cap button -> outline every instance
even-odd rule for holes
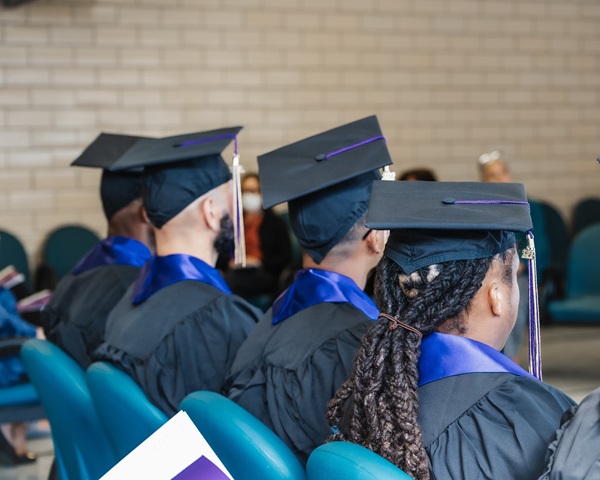
[[[445,198],[441,201],[445,204],[453,204],[457,201],[453,198]]]
[[[315,157],[316,161],[320,162],[321,161],[325,160],[326,159],[326,155],[324,154],[320,154]]]

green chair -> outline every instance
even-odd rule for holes
[[[186,412],[235,480],[306,480],[305,471],[297,458],[279,437],[254,416],[230,400],[214,392],[200,391],[188,395],[181,404],[180,409]]]
[[[589,227],[579,233],[571,245],[567,268],[567,285],[566,298],[562,300],[557,300],[549,303],[548,310],[553,320],[563,322],[600,322],[600,277],[598,273],[600,269],[600,223]]]
[[[125,373],[110,364],[102,362],[92,363],[86,373],[86,378],[96,409],[114,448],[119,460],[123,458],[163,425],[168,419],[166,415],[149,401],[145,394],[136,382]]]
[[[308,459],[307,468],[307,480],[409,480],[413,478],[382,457],[359,445],[347,442],[331,442],[323,445],[314,450]]]
[[[575,207],[573,215],[573,231],[575,235],[587,227],[596,223],[600,223],[600,198],[588,198],[580,201]]]
[[[17,237],[8,232],[0,230],[0,270],[7,266],[12,265],[21,273],[25,276],[25,283],[27,288],[31,288],[31,275],[27,255],[23,246]]]
[[[47,238],[43,253],[43,259],[44,263],[51,267],[55,275],[57,280],[59,280],[71,271],[82,257],[95,245],[100,241],[99,237],[92,231],[82,226],[72,225],[60,227],[51,232]]]
[[[85,373],[77,363],[55,345],[45,340],[32,339],[25,342],[21,350],[21,357],[29,377],[36,390],[45,410],[51,426],[55,453],[60,480],[98,479],[116,464],[117,458],[107,435],[96,413],[85,379]]]

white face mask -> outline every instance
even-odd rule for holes
[[[250,213],[255,213],[259,212],[262,208],[262,202],[261,195],[257,193],[252,192],[242,193],[242,202],[243,210]]]

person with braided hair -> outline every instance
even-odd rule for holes
[[[374,182],[366,226],[376,229],[391,229],[391,235],[376,273],[375,301],[381,313],[379,319],[365,335],[356,356],[352,373],[331,401],[327,415],[332,431],[331,440],[345,440],[363,445],[392,462],[416,479],[536,479],[544,471],[546,450],[559,426],[562,414],[574,404],[570,398],[522,369],[501,352],[516,320],[520,292],[516,280],[519,261],[513,231],[530,231],[531,222],[523,186],[518,184],[405,182]],[[533,373],[541,377],[537,361],[532,361]]]
[[[305,463],[311,451],[326,441],[329,431],[325,416],[329,400],[351,371],[353,359],[362,337],[379,313],[373,302],[363,291],[368,273],[378,263],[383,253],[385,234],[366,229],[365,223],[371,187],[375,179],[382,178],[378,169],[390,164],[391,160],[376,117],[368,117],[289,145],[258,157],[264,208],[289,200],[290,225],[303,249],[303,267],[292,284],[276,301],[238,351],[229,376],[228,396],[271,428],[292,450],[301,461]]]

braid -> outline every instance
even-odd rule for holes
[[[422,436],[418,420],[418,361],[420,354],[420,336],[403,328],[390,329],[388,321],[380,320],[375,323],[364,337],[355,359],[353,372],[331,400],[327,416],[331,426],[336,426],[341,423],[347,401],[352,400],[348,414],[348,435],[336,431],[329,440],[346,440],[363,445],[387,459],[416,479],[426,480],[430,478],[429,463],[422,441]],[[396,263],[384,256],[378,266],[375,282],[375,299],[380,311],[387,313],[416,328],[424,335],[433,332],[444,322],[461,317],[482,284],[493,258],[455,261],[431,266],[406,275]]]

